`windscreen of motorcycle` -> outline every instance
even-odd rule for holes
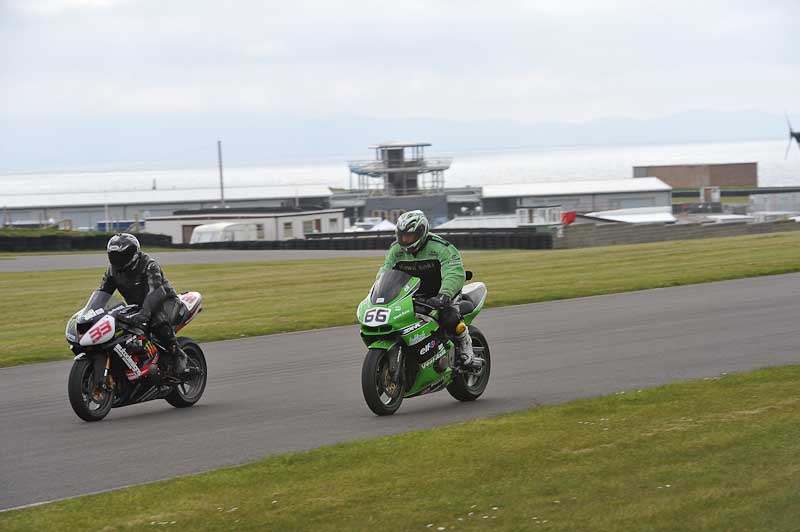
[[[92,309],[91,301],[83,308],[72,315],[67,324],[65,331],[65,336],[69,342],[78,342],[81,336],[91,328],[91,326],[104,316],[117,308],[122,307],[124,304],[117,296],[111,296],[104,305]]]
[[[383,273],[374,285],[371,294],[370,300],[372,304],[387,304],[395,299],[402,294],[412,293],[418,289],[419,283],[412,283],[413,277],[406,273],[398,270],[390,270]]]

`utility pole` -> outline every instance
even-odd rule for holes
[[[105,228],[105,232],[111,232],[110,224],[109,219],[109,210],[107,196],[107,191],[104,191],[104,208]]]
[[[224,187],[223,168],[222,155],[221,140],[218,140],[218,153],[219,175],[220,182],[221,204],[222,208],[225,208]]]

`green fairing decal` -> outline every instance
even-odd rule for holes
[[[411,389],[406,392],[405,397],[412,397],[419,394],[429,388],[436,385],[441,384],[445,386],[449,384],[452,380],[452,370],[448,368],[446,371],[440,374],[431,365],[423,370],[420,371]]]
[[[438,323],[434,321],[427,322],[427,323],[420,321],[421,325],[419,327],[415,328],[407,334],[403,335],[402,338],[406,345],[414,345],[419,343],[430,337],[433,332],[439,328]]]

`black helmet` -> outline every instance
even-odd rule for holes
[[[128,233],[122,233],[114,235],[110,238],[107,244],[107,253],[110,264],[116,269],[124,271],[132,268],[138,260],[140,255],[140,245],[138,239],[134,236]]]

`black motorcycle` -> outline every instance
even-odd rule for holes
[[[167,349],[146,331],[128,322],[127,318],[138,312],[139,306],[127,305],[112,297],[104,305],[97,308],[87,307],[75,313],[68,322],[65,334],[75,356],[68,382],[68,396],[74,412],[84,421],[98,421],[103,419],[111,409],[157,399],[164,399],[173,406],[179,408],[192,406],[201,398],[207,382],[207,368],[204,354],[200,346],[189,338],[179,337],[177,341],[188,357],[187,372],[178,378],[172,375],[164,358]],[[176,327],[176,332],[186,326],[202,309],[202,298],[198,292],[189,292],[178,295],[183,305],[180,311],[181,321]]]

